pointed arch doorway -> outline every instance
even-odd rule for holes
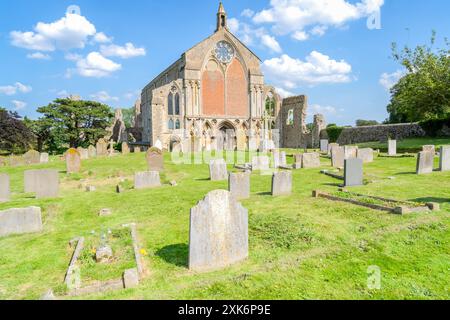
[[[236,130],[234,126],[230,123],[226,121],[219,125],[218,150],[233,151],[235,151],[237,143],[236,138]]]

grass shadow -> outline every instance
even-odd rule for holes
[[[273,194],[270,192],[260,192],[258,193],[257,194],[257,195],[262,196],[270,196]]]
[[[398,172],[400,173],[396,173],[395,175],[416,175],[416,172]]]
[[[342,184],[336,183],[325,183],[321,185],[336,187],[342,187]]]
[[[211,181],[210,178],[197,178],[199,179],[194,179],[194,181]]]
[[[411,199],[407,201],[425,203],[430,203],[430,202],[443,204],[444,203],[450,203],[450,198],[445,199],[447,198],[428,197],[424,197],[422,198]]]
[[[179,267],[188,267],[189,252],[189,248],[187,244],[183,243],[184,244],[179,244],[171,245],[164,247],[157,251],[155,254],[167,262],[171,264],[175,265]]]

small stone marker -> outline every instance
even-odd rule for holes
[[[139,190],[140,189],[153,188],[160,187],[161,185],[160,176],[159,172],[155,171],[148,171],[146,172],[139,172],[135,173],[135,181],[134,188]]]
[[[95,158],[97,155],[97,151],[95,147],[91,145],[88,148],[88,154],[89,158]]]
[[[120,193],[119,194],[124,192],[125,191],[123,186],[119,184],[116,186],[116,193]]]
[[[176,181],[175,180],[171,180],[173,181],[169,181],[171,182],[169,183],[172,187],[176,187],[178,185]]]
[[[344,187],[358,186],[362,186],[363,184],[363,161],[360,159],[346,159],[344,165]]]
[[[29,208],[8,209],[10,210],[0,211],[0,237],[9,236],[9,235],[18,234],[41,232],[42,231],[42,227],[41,208],[37,207],[27,207]]]
[[[370,163],[374,161],[374,153],[373,149],[369,148],[364,148],[362,149],[358,149],[357,156],[357,158],[363,160],[363,163]]]
[[[81,160],[85,160],[89,159],[89,155],[88,150],[81,147],[78,147],[77,150],[79,152],[81,159]]]
[[[329,141],[325,139],[321,139],[323,140],[320,140],[320,151],[323,153],[328,153],[328,147]]]
[[[51,301],[56,300],[56,298],[52,290],[51,289],[46,292],[46,293],[41,296],[39,300],[42,301]]]
[[[52,170],[38,170],[36,174],[35,188],[36,197],[37,199],[54,198],[58,197],[59,193],[59,172],[56,170]]]
[[[397,141],[395,140],[388,140],[388,155],[391,156],[396,156],[397,154]]]
[[[130,149],[128,143],[124,142],[123,141],[121,148],[123,156],[124,155],[126,155],[130,153]]]
[[[123,277],[124,288],[126,289],[133,288],[137,287],[139,284],[139,274],[137,268],[132,268],[134,269],[129,269],[124,272]]]
[[[332,161],[332,166],[336,168],[340,168],[344,167],[345,154],[344,153],[344,147],[336,146],[334,147],[333,147],[331,151]]]
[[[250,174],[248,173],[230,173],[229,176],[229,191],[233,197],[237,200],[242,200],[250,198]]]
[[[450,146],[442,146],[440,149],[440,161],[439,170],[442,171],[450,171]]]
[[[292,175],[291,171],[281,171],[273,174],[272,181],[272,190],[271,192],[272,196],[276,196],[291,195],[292,191]]]
[[[153,147],[148,150],[146,154],[146,159],[149,172],[150,171],[157,171],[159,172],[164,171],[164,160],[163,153],[160,149]]]
[[[68,174],[76,173],[80,172],[81,168],[81,156],[79,152],[75,149],[72,148],[67,151],[66,156],[66,170]]]
[[[434,158],[435,154],[432,153],[427,151],[423,151],[418,154],[416,172],[418,175],[431,173],[433,172],[434,162]]]
[[[99,216],[101,217],[108,216],[112,215],[112,210],[107,208],[104,208],[99,211]]]
[[[228,176],[227,165],[224,159],[216,159],[210,161],[210,167],[209,165],[210,173],[210,180],[213,181],[220,181],[227,180]]]
[[[305,168],[316,168],[321,166],[320,158],[320,154],[318,153],[304,153],[302,159],[302,167]]]
[[[222,190],[217,190],[211,192],[191,210],[190,221],[189,262],[189,269],[193,271],[209,271],[223,268],[244,260],[248,257],[248,211],[238,202],[233,197],[228,191]]]
[[[96,187],[94,186],[86,186],[86,192],[95,192],[96,191]]]
[[[113,256],[113,254],[112,250],[110,246],[105,245],[100,247],[96,249],[96,262],[99,263],[106,263],[110,262]]]
[[[39,164],[40,162],[40,153],[34,150],[30,150],[22,156],[24,160],[26,165]]]
[[[134,146],[133,148],[133,152],[136,153],[141,153],[141,147],[137,146]]]
[[[108,146],[107,142],[103,139],[99,139],[96,145],[96,155],[99,156],[105,156],[109,153],[108,152],[107,150]]]
[[[258,170],[262,171],[266,171],[270,169],[270,160],[268,156],[254,156],[252,159],[252,170],[254,171],[258,171]]]
[[[49,154],[47,153],[41,153],[40,156],[40,162],[41,164],[45,164],[49,162]]]
[[[358,147],[352,146],[344,146],[344,149],[345,159],[352,159],[357,158],[357,155]]]
[[[9,175],[1,173],[0,174],[0,203],[4,202],[8,202],[10,199],[10,179]]]
[[[436,150],[434,145],[425,145],[421,148],[423,149],[422,151],[426,152],[430,152],[434,155],[436,154]]]

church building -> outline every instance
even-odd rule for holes
[[[209,37],[182,54],[180,58],[156,77],[142,90],[140,110],[141,114],[142,142],[153,145],[158,141],[168,150],[185,140],[192,141],[197,151],[218,149],[218,138],[222,139],[224,148],[247,150],[251,139],[258,146],[264,138],[263,133],[282,126],[280,115],[282,100],[273,87],[265,84],[264,75],[261,70],[261,60],[235,36],[229,31],[227,23],[227,14],[221,2],[217,14],[217,26],[215,32]]]

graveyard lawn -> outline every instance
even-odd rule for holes
[[[411,138],[397,141],[397,153],[416,153],[422,150],[422,146],[427,145],[436,145],[436,151],[438,151],[439,147],[445,145],[450,145],[450,138],[429,138],[423,137],[425,138]],[[371,148],[375,150],[379,150],[382,152],[387,153],[388,149],[388,145],[387,142],[379,143],[381,142],[370,142],[366,143],[360,143],[356,145],[360,148]]]
[[[75,299],[449,299],[450,237],[450,172],[436,172],[419,176],[415,174],[416,158],[376,158],[373,163],[364,164],[365,179],[371,182],[365,186],[350,188],[351,192],[422,203],[435,201],[441,205],[441,212],[396,215],[348,204],[312,197],[312,189],[335,193],[340,182],[319,172],[324,169],[331,170],[329,159],[321,158],[322,168],[293,170],[293,190],[290,196],[272,197],[270,193],[272,176],[255,173],[251,175],[251,197],[241,202],[249,211],[249,259],[224,270],[207,273],[195,273],[188,270],[189,211],[213,189],[227,189],[227,181],[209,182],[209,162],[202,165],[174,165],[170,160],[170,155],[165,154],[165,170],[161,175],[162,188],[132,190],[134,173],[148,169],[144,153],[100,158],[83,161],[80,173],[66,176],[65,162],[51,156],[50,163],[28,167],[1,168],[0,172],[10,174],[12,194],[11,202],[0,204],[0,210],[18,207],[40,206],[43,210],[44,231],[40,234],[17,235],[0,239],[0,299],[37,299],[50,289],[60,292],[71,256],[69,240],[82,236],[90,238],[94,230],[98,235],[103,230],[120,228],[123,224],[136,222],[142,257],[148,273],[137,288],[79,297]],[[23,194],[23,172],[29,169],[59,169],[61,179],[59,199],[36,199],[29,194]],[[368,289],[368,269],[371,265],[381,268],[381,290]],[[123,193],[116,193],[116,187],[121,181],[121,177],[126,179]],[[112,216],[101,217],[97,214],[104,208],[112,209]],[[85,192],[85,185],[96,186],[96,192]],[[117,277],[115,273],[102,275],[107,279]],[[168,184],[173,180],[178,183],[174,188]],[[288,162],[292,164],[293,158],[288,156]]]

